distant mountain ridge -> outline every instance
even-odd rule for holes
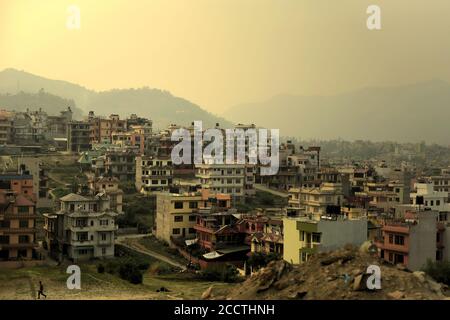
[[[0,94],[0,109],[6,109],[12,111],[26,111],[27,109],[34,110],[38,110],[42,108],[44,110],[50,115],[59,115],[61,111],[66,110],[69,106],[73,112],[73,118],[80,118],[84,112],[75,106],[75,102],[70,99],[65,99],[55,95],[42,91],[35,93],[30,93],[20,92],[16,94]]]
[[[223,116],[233,121],[253,122],[259,125],[271,128],[279,128],[281,136],[291,136],[306,139],[334,139],[338,138],[354,140],[413,142],[423,141],[445,145],[450,145],[450,84],[444,81],[435,79],[427,82],[393,87],[377,87],[365,88],[352,92],[329,96],[301,96],[284,94],[275,96],[265,101],[238,105],[227,110]]]
[[[6,69],[0,72],[0,94],[15,94],[21,91],[28,93],[35,93],[42,89],[46,92],[66,99],[73,100],[76,106],[83,111],[85,115],[92,110],[97,114],[107,116],[113,112],[125,117],[133,113],[152,119],[156,127],[163,128],[170,124],[188,125],[195,120],[202,120],[205,126],[213,126],[218,123],[225,127],[233,126],[230,122],[206,111],[199,106],[185,99],[174,96],[167,91],[145,87],[137,89],[116,89],[98,92],[66,81],[49,79],[14,69]],[[67,108],[63,104],[62,109]]]

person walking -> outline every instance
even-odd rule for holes
[[[41,281],[39,281],[39,289],[38,294],[38,298],[39,300],[41,295],[45,297],[46,299],[47,295],[44,292],[44,287]]]

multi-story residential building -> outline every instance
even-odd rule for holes
[[[414,192],[410,192],[411,204],[415,205],[419,205],[417,202],[418,198],[423,198],[420,205],[426,208],[440,212],[445,211],[450,211],[450,203],[448,203],[448,193],[444,191],[445,192],[439,191],[435,191],[433,184],[429,183],[414,183]]]
[[[283,259],[289,263],[298,264],[307,261],[310,255],[319,252],[324,252],[336,250],[348,244],[358,246],[367,240],[367,219],[350,220],[346,219],[342,216],[336,216],[328,219],[313,220],[307,217],[287,217],[283,219],[284,239],[284,248]]]
[[[16,193],[21,194],[29,198],[35,202],[36,198],[33,187],[33,178],[31,175],[27,174],[9,173],[11,174],[0,174],[0,190],[11,190]]]
[[[60,115],[52,116],[51,115],[47,116],[47,130],[46,135],[47,139],[51,140],[56,138],[58,139],[63,138],[67,138],[67,131],[68,125],[72,120],[73,113],[70,107],[68,107],[67,110],[61,111]]]
[[[237,225],[238,219],[231,210],[216,212],[210,212],[212,211],[207,209],[205,210],[199,210],[196,216],[197,218],[194,228],[196,232],[197,244],[202,248],[209,252],[222,249],[239,246],[239,247],[244,245],[244,240],[246,236],[245,232]],[[250,248],[248,246],[247,252]]]
[[[291,188],[295,188],[317,180],[317,173],[320,167],[320,147],[310,147],[305,150],[302,146],[297,153],[295,147],[289,140],[286,144],[280,144],[279,157],[280,160],[278,174],[271,176],[260,176],[258,180],[272,188],[288,191]]]
[[[231,196],[233,203],[236,203],[244,201],[245,193],[245,188],[244,190],[246,176],[245,171],[246,169],[244,164],[220,164],[211,159],[204,159],[204,163],[202,164],[195,165],[196,171],[196,176],[200,181],[202,188],[210,189],[212,192],[229,194]]]
[[[42,162],[38,157],[19,157],[18,160],[18,164],[19,172],[22,173],[31,175],[33,178],[33,189],[36,195],[36,208],[48,208],[53,207],[53,201],[49,193],[49,179],[46,171],[43,167]]]
[[[12,131],[13,133],[13,125],[14,113],[10,111],[4,110],[0,110],[0,145],[10,144],[13,140]]]
[[[148,193],[156,191],[168,191],[172,185],[173,179],[173,166],[170,158],[143,156],[138,156],[136,159],[136,190],[142,193]]]
[[[93,111],[90,111],[89,114],[88,119],[90,130],[90,144],[99,143],[103,143],[105,142],[112,143],[112,134],[115,132],[125,132],[127,129],[127,121],[120,119],[119,115],[115,114],[111,114],[108,118],[103,118],[95,116]]]
[[[35,205],[33,189],[33,181],[31,175],[10,174],[12,175],[0,175],[0,261],[11,260],[21,260],[19,259],[29,260],[33,258],[34,252],[38,245],[36,241],[36,218]]]
[[[35,223],[36,219],[35,206],[34,202],[30,199],[24,196],[11,191],[4,190],[0,190],[0,261],[9,260],[15,260],[22,259],[29,260],[33,258],[33,251],[37,248]]]
[[[105,155],[105,172],[108,173],[122,181],[134,181],[135,179],[136,163],[135,159],[136,153],[132,151],[127,150],[120,152],[107,152]]]
[[[320,219],[321,216],[329,213],[329,207],[341,207],[344,203],[344,199],[342,191],[342,186],[339,182],[338,184],[332,183],[323,183],[318,187],[311,187],[313,188],[304,187],[300,189],[298,200],[298,205],[303,212],[314,219]],[[290,199],[290,203],[294,206],[294,199]]]
[[[410,191],[410,186],[398,181],[386,181],[384,182],[369,182],[365,183],[363,191],[359,192],[355,192],[355,196],[363,196],[368,198],[369,204],[371,206],[379,208],[387,212],[392,208],[399,205],[406,204],[410,203],[409,195]]]
[[[127,131],[126,132],[120,131],[115,131],[111,133],[112,144],[113,144],[125,147],[126,146],[137,147],[138,151],[139,149],[139,154],[143,155],[145,151],[145,145],[146,139],[145,135],[137,132]]]
[[[148,131],[146,132],[151,134],[152,129],[153,121],[147,118],[139,117],[135,114],[131,114],[126,120],[127,126],[127,130],[133,129],[133,127],[145,127]]]
[[[442,223],[437,222],[439,214],[435,211],[422,211],[414,213],[408,213],[403,220],[389,220],[384,222],[381,231],[381,235],[375,242],[379,250],[379,256],[386,261],[395,264],[403,264],[409,269],[414,271],[422,268],[428,260],[434,261],[438,260],[449,259],[449,248],[450,242],[448,242],[448,228]]]
[[[257,252],[267,254],[273,253],[278,255],[283,256],[284,239],[283,224],[283,220],[281,217],[275,218],[268,217],[263,225],[263,230],[258,232],[254,232],[251,237],[251,253]],[[244,219],[246,223],[252,222]]]
[[[441,175],[431,176],[429,179],[433,185],[434,191],[439,192],[446,192],[448,197],[448,201],[446,202],[450,202],[450,169],[442,169],[441,171]]]
[[[74,261],[83,260],[94,258],[106,258],[114,256],[114,247],[115,233],[118,228],[115,220],[119,213],[110,209],[110,198],[105,194],[99,194],[95,196],[82,195],[72,193],[60,198],[60,210],[55,214],[44,214],[44,229],[46,233],[46,241],[50,254],[59,260],[66,256]]]
[[[202,190],[198,192],[189,192],[173,193],[165,192],[157,193],[156,226],[156,237],[159,239],[171,244],[174,238],[192,238],[196,236],[196,231],[194,228],[197,222],[197,210],[203,208],[208,208],[213,206],[224,210],[231,207],[231,200],[230,195],[224,194],[214,194],[208,190]]]
[[[109,197],[110,201],[110,209],[115,212],[119,213],[119,214],[123,212],[123,191],[119,187],[119,179],[114,177],[104,176],[99,177],[93,177],[89,179],[89,189],[95,194],[101,194],[105,193]]]
[[[340,167],[336,169],[340,172],[340,173],[348,175],[349,177],[350,184],[352,189],[356,191],[362,191],[365,183],[372,180],[373,176],[373,172],[367,167],[347,166],[343,166],[345,167]]]
[[[80,121],[70,121],[68,125],[67,134],[67,140],[68,151],[72,152],[77,153],[90,150],[91,146],[90,137],[90,126],[88,122]]]
[[[13,135],[14,143],[20,145],[32,144],[39,141],[37,136],[33,132],[33,122],[30,115],[26,112],[18,112],[14,114],[13,129]]]
[[[131,150],[127,148],[122,150],[114,150],[106,151],[103,155],[99,156],[92,160],[92,168],[96,176],[113,176],[117,178],[121,181],[135,181],[136,167],[136,154],[135,150]]]

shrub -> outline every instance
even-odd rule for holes
[[[201,274],[203,278],[209,281],[235,282],[238,280],[238,272],[237,268],[233,265],[229,264],[214,264],[209,266],[204,270],[203,270]]]
[[[100,273],[104,273],[105,271],[105,266],[103,264],[99,264],[97,267],[97,272]]]
[[[134,284],[139,284],[143,282],[143,276],[139,268],[138,269],[138,265],[130,262],[126,262],[119,267],[119,274],[122,279],[127,280],[131,283]]]
[[[160,262],[159,261],[151,264],[149,268],[149,272],[152,274],[156,274],[158,275],[163,274],[167,274],[172,272],[172,268],[168,265],[166,263]]]
[[[251,254],[247,261],[248,265],[249,265],[256,268],[264,267],[271,262],[271,261],[280,259],[279,255],[275,253],[270,253],[266,254],[258,252],[256,252]]]
[[[438,261],[434,262],[428,259],[426,265],[421,269],[436,281],[439,282],[443,283],[447,285],[450,285],[450,262],[448,261]]]

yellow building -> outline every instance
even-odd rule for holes
[[[156,237],[170,244],[173,238],[193,238],[196,234],[194,227],[197,221],[197,217],[196,213],[198,209],[210,207],[214,205],[221,208],[231,208],[231,196],[226,194],[213,194],[205,189],[198,192],[182,193],[171,193],[165,192],[157,193],[156,228]]]
[[[300,207],[306,214],[310,216],[314,219],[320,219],[320,216],[325,215],[328,206],[341,206],[343,203],[342,185],[338,183],[322,183],[320,187],[305,188],[301,188],[299,192],[299,203]]]

